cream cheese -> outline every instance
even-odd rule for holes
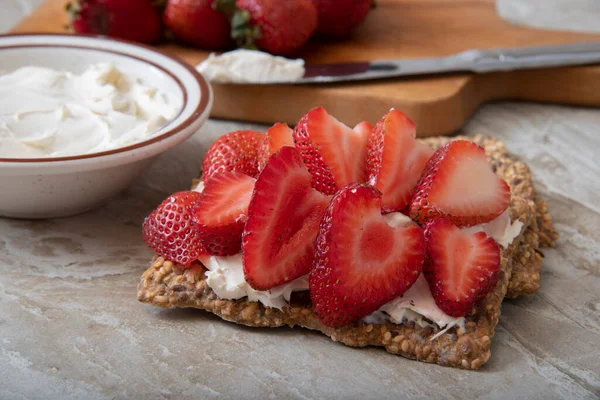
[[[247,297],[249,301],[257,301],[268,307],[280,309],[288,305],[292,292],[308,290],[309,286],[308,274],[286,284],[267,291],[257,291],[251,288],[244,279],[242,259],[242,254],[226,257],[210,257],[209,261],[205,262],[207,281],[208,286],[212,288],[220,299],[238,299]],[[382,323],[388,320],[399,325],[405,321],[411,321],[423,327],[436,325],[443,329],[435,336],[440,335],[453,326],[464,326],[465,321],[464,317],[458,318],[452,317],[444,313],[437,305],[434,300],[425,277],[422,273],[410,289],[395,299],[385,304],[377,311],[362,319],[367,323]],[[489,223],[462,229],[469,232],[475,232],[484,231],[500,244],[508,246],[520,232],[523,225],[519,220],[511,224],[508,213],[504,213]],[[383,215],[387,224],[393,227],[404,226],[414,223],[410,218],[400,212]],[[195,190],[201,191],[203,186],[201,182]]]
[[[207,59],[197,66],[197,70],[207,79],[212,82],[227,83],[257,83],[280,82],[293,82],[303,77],[305,69],[304,66],[304,60],[300,59],[293,60],[254,50],[239,49],[216,56],[213,52]]]
[[[112,64],[104,63],[91,65],[81,75],[35,66],[28,66],[0,76],[0,157],[13,158],[59,157],[87,154],[114,149],[147,140],[176,115],[177,110],[170,105],[165,95],[154,88],[145,85],[137,79],[124,73]]]
[[[518,235],[519,235],[524,224],[518,220],[512,223],[511,222],[510,217],[507,210],[495,219],[487,223],[473,226],[471,227],[461,229],[471,234],[474,233],[483,231],[490,237],[495,240],[498,244],[504,248],[507,248]]]
[[[203,181],[199,181],[198,183],[192,190],[197,192],[202,193],[204,189],[205,186]]]
[[[379,310],[363,319],[366,323],[380,323],[387,320],[400,325],[405,320],[414,322],[422,327],[429,326],[433,323],[442,328],[450,328],[456,325],[463,326],[465,321],[464,317],[458,318],[452,317],[444,313],[437,305],[434,300],[427,281],[422,273],[415,283],[404,293],[400,296],[382,306]]]
[[[411,218],[399,212],[394,212],[383,215],[384,220],[390,227],[394,228],[402,226],[416,225]]]
[[[204,264],[208,271],[206,272],[207,280],[207,284],[215,293],[220,299],[238,299],[247,297],[249,301],[262,303],[265,307],[271,307],[281,309],[289,304],[292,292],[299,291],[308,290],[309,286],[308,275],[303,276],[296,279],[285,284],[266,291],[256,291],[245,281],[243,269],[242,255],[238,254],[232,256],[222,257],[212,256]]]

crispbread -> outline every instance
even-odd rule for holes
[[[507,298],[515,298],[521,296],[534,294],[540,288],[540,274],[543,257],[539,249],[540,235],[536,233],[537,229],[531,227],[526,230],[523,238],[513,258],[513,268],[506,295]],[[537,225],[537,221],[533,220],[532,225]]]
[[[489,359],[491,342],[500,313],[501,302],[506,292],[511,273],[513,256],[525,234],[523,230],[508,248],[502,251],[501,276],[496,288],[484,298],[466,319],[465,328],[454,327],[439,335],[440,329],[434,325],[423,328],[411,322],[396,324],[389,322],[378,324],[368,324],[361,321],[338,329],[326,327],[319,320],[309,304],[298,304],[294,302],[281,310],[266,307],[256,302],[250,302],[246,299],[230,300],[219,299],[206,282],[205,269],[199,262],[186,270],[179,270],[172,262],[156,257],[150,268],[143,275],[137,291],[139,301],[166,308],[181,307],[193,307],[209,311],[228,321],[255,327],[301,326],[322,332],[334,340],[353,347],[384,346],[388,352],[431,363],[467,369],[477,369]],[[527,228],[535,218],[535,203],[514,195],[510,207],[511,220],[520,220]]]
[[[502,251],[502,271],[500,280],[495,289],[483,299],[466,319],[465,327],[454,327],[438,335],[440,329],[434,325],[423,328],[413,322],[368,324],[361,321],[339,329],[334,329],[322,325],[311,308],[310,303],[299,303],[293,297],[290,306],[281,310],[265,307],[259,303],[244,300],[220,300],[206,283],[205,269],[199,262],[186,270],[180,270],[174,264],[159,257],[154,258],[151,266],[143,275],[138,288],[138,297],[140,301],[163,307],[196,307],[212,312],[226,320],[250,326],[270,327],[287,326],[301,326],[320,331],[335,340],[350,346],[384,346],[388,352],[427,362],[467,369],[477,369],[489,359],[491,342],[500,313],[501,303],[509,286],[513,265],[518,273],[512,281],[513,294],[528,294],[539,288],[539,266],[542,260],[538,250],[540,243],[551,245],[556,238],[545,204],[534,190],[529,170],[525,164],[511,157],[501,143],[494,139],[478,136],[471,139],[484,147],[496,172],[508,182],[512,191],[512,198],[509,210],[512,220],[520,220],[523,224],[523,229],[508,248]],[[440,138],[424,140],[436,148],[452,139]]]

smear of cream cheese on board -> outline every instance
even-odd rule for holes
[[[240,49],[218,55],[211,53],[207,59],[197,66],[197,70],[208,80],[212,82],[225,83],[257,83],[280,82],[293,82],[303,77],[305,71],[304,64],[304,60],[300,59],[293,60],[254,50]]]

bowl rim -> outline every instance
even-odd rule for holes
[[[170,59],[188,71],[198,83],[200,88],[200,100],[193,112],[182,122],[163,133],[147,140],[119,148],[87,154],[59,157],[23,158],[6,158],[0,157],[0,163],[46,163],[90,159],[122,153],[142,148],[173,136],[185,130],[195,122],[207,108],[210,102],[211,91],[207,82],[201,74],[192,66],[181,59],[155,47],[126,40],[118,39],[100,35],[86,34],[52,33],[15,33],[13,34],[0,34],[0,40],[9,37],[31,37],[84,38],[93,41],[98,40],[106,42],[115,42],[144,49]],[[104,52],[126,57],[140,61],[158,69],[172,78],[177,84],[183,94],[183,102],[180,110],[173,120],[180,116],[188,102],[188,92],[184,84],[178,76],[155,62],[138,56],[111,49],[93,47],[93,43],[89,45],[67,44],[20,44],[4,45],[0,44],[0,50],[19,48],[69,48],[90,50]],[[163,128],[170,125],[166,124]]]

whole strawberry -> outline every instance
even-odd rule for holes
[[[214,9],[213,6],[214,0],[169,0],[166,7],[163,18],[165,26],[174,34],[176,38],[189,44],[208,49],[221,49],[226,48],[232,44],[230,23],[226,15]]]
[[[348,35],[352,29],[365,19],[373,4],[373,0],[311,0],[318,10],[318,23],[317,34],[321,36],[336,37],[343,37]]]
[[[151,249],[166,259],[187,267],[205,251],[198,239],[198,229],[192,218],[193,212],[201,195],[199,192],[189,191],[174,193],[165,200],[145,219],[142,229],[142,235],[145,242]]]
[[[208,181],[213,175],[227,171],[232,172],[234,171],[243,173],[252,177],[256,177],[259,172],[259,157],[263,151],[266,138],[265,134],[258,132],[245,130],[239,131],[231,132],[222,136],[213,143],[208,150],[203,160],[202,168],[203,172],[203,181]]]
[[[153,43],[159,40],[162,34],[162,25],[159,11],[150,0],[76,0],[67,4],[66,8],[70,15],[70,24],[76,33],[106,35],[112,37],[145,43]]]
[[[241,47],[256,47],[272,54],[283,55],[290,55],[301,49],[317,29],[318,17],[317,9],[310,0],[236,0],[233,13],[229,4],[232,0],[217,0],[217,8],[230,14],[232,23],[232,36]]]

